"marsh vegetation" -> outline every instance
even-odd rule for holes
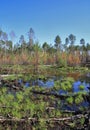
[[[50,45],[45,42],[41,47],[37,41],[34,41],[34,32],[31,27],[28,34],[29,40],[30,41],[26,42],[22,34],[20,38],[18,44],[13,45],[13,41],[9,40],[8,39],[7,35],[4,31],[0,30],[0,129],[5,130],[36,130],[80,130],[78,129],[85,130],[89,130],[90,126],[90,70],[89,66],[90,60],[90,56],[88,52],[90,51],[90,44],[85,44],[84,39],[81,39],[80,42],[81,44],[77,46],[74,44],[76,37],[71,33],[65,41],[65,44],[61,44],[61,38],[57,35],[55,38],[55,45]]]

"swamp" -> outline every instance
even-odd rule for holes
[[[69,67],[49,66],[38,66],[38,72],[33,66],[27,65],[5,65],[1,68],[0,85],[0,129],[3,130],[7,129],[10,130],[89,130],[90,126],[90,69],[86,67]]]
[[[0,25],[4,29],[0,28],[0,130],[90,130],[90,22],[90,0],[10,0],[0,0]],[[34,30],[32,27],[35,27],[37,33],[37,37]],[[25,31],[29,25],[30,29],[26,32]],[[15,30],[17,34],[13,31]],[[10,32],[10,28],[12,29]]]

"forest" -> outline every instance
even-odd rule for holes
[[[8,65],[9,64],[13,65],[17,64],[22,65],[26,64],[35,65],[35,64],[42,65],[53,65],[68,66],[66,65],[72,66],[76,66],[81,65],[81,64],[86,62],[87,59],[90,60],[90,43],[85,43],[85,39],[83,38],[80,39],[80,43],[78,44],[76,44],[76,36],[72,34],[71,34],[65,39],[65,43],[62,43],[60,36],[58,34],[54,39],[54,43],[47,43],[46,41],[40,45],[38,40],[35,40],[35,33],[33,29],[31,27],[27,33],[27,37],[28,37],[27,43],[24,37],[24,35],[21,35],[20,38],[17,43],[14,43],[14,38],[15,40],[16,35],[14,31],[11,31],[9,35],[5,32],[1,30],[0,31],[0,64]]]

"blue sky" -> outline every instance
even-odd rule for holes
[[[0,28],[8,33],[10,33],[11,30],[14,30],[16,34],[17,37],[15,42],[20,40],[19,39],[20,35],[23,34],[27,41],[28,35],[27,37],[27,33],[31,27],[32,27],[35,33],[36,39],[40,42],[38,43],[43,44],[45,41],[49,43],[50,44],[54,44],[54,40],[57,34],[58,35],[61,37],[62,43],[64,43],[66,37],[68,37],[71,33],[75,35],[76,37],[76,43],[78,44],[81,38],[84,38],[87,44],[88,41],[90,44],[90,0],[0,0]]]

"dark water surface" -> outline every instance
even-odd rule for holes
[[[88,74],[84,76],[83,76],[72,84],[72,93],[84,92],[89,93],[90,84],[89,80],[90,82],[89,78],[90,80],[90,75]],[[51,77],[53,78],[48,78],[44,80],[43,79],[39,79],[31,81],[25,82],[24,85],[26,88],[28,87],[37,85],[41,87],[50,88],[54,87],[55,81],[60,80],[63,78],[61,77]],[[72,104],[72,106],[66,105],[68,106],[64,106],[63,109],[71,110],[74,111],[79,110],[80,105],[81,106],[84,107],[88,107],[90,105],[89,102],[85,101],[84,101],[78,105],[78,108],[76,104]],[[60,90],[57,92],[61,95],[64,94],[68,94],[68,92],[64,90]],[[19,83],[22,83],[23,82],[22,79],[19,79]],[[80,86],[83,86],[83,89],[80,89]]]
[[[49,78],[46,80],[39,79],[25,82],[24,85],[26,87],[34,86],[37,85],[41,87],[50,88],[54,86],[56,80],[62,79],[60,78],[62,77],[57,78],[55,77],[51,77],[53,78]],[[84,78],[83,76],[83,79],[80,79],[76,81],[72,84],[73,92],[75,92],[75,93],[80,91],[84,91],[89,92],[89,89],[88,88],[90,87],[90,83],[88,78],[90,78],[90,77],[86,77]],[[21,83],[24,81],[21,79],[20,78],[18,82]],[[82,90],[80,90],[80,87],[81,85],[85,88]],[[62,92],[63,94],[63,91]]]

